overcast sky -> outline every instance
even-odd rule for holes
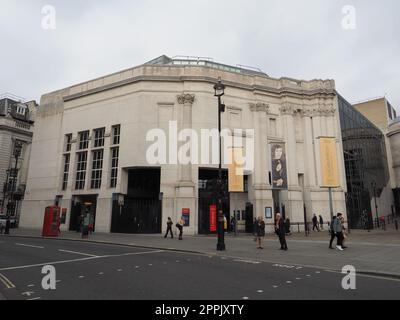
[[[319,78],[336,80],[337,90],[351,102],[386,95],[400,112],[400,1],[396,0],[301,0],[218,0],[87,0],[83,1],[47,0],[0,0],[0,93],[9,92],[29,100],[39,100],[42,94],[87,80],[141,64],[163,54],[171,56],[184,55],[212,57],[215,61],[234,65],[239,64],[257,67],[275,78],[284,76],[307,80]],[[46,5],[54,6],[56,13],[56,30],[42,29],[42,8]],[[355,9],[356,29],[343,29],[343,19],[350,17],[342,12],[345,5],[352,5]]]

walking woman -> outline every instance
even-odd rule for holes
[[[179,234],[179,240],[183,240],[183,233],[184,221],[182,217],[177,224],[176,225],[176,226],[178,229],[180,233]]]
[[[259,217],[257,221],[257,225],[256,232],[257,239],[258,249],[263,249],[262,244],[262,240],[265,236],[265,223],[261,217]]]
[[[166,239],[167,238],[169,233],[170,233],[171,237],[172,240],[174,238],[172,230],[172,227],[173,223],[171,218],[169,217],[168,216],[167,226],[167,230],[164,238]]]

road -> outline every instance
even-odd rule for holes
[[[356,290],[344,290],[341,285],[344,275],[324,269],[302,267],[294,265],[287,266],[268,262],[199,254],[94,243],[87,243],[72,241],[58,241],[42,239],[14,238],[0,237],[0,297],[11,300],[168,300],[263,300],[296,299],[398,299],[400,295],[400,280],[361,275],[357,275]],[[56,290],[43,290],[41,283],[44,276],[41,272],[44,265],[53,265],[56,269]]]

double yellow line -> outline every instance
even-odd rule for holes
[[[15,288],[15,285],[6,277],[2,274],[0,274],[0,280],[4,285],[6,288],[7,289],[11,289]]]

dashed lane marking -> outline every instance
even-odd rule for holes
[[[27,301],[41,300],[41,297],[35,297],[37,298],[27,299]]]
[[[249,300],[249,297],[243,297],[242,300]]]
[[[35,287],[35,285],[33,284],[31,284],[26,287],[30,288]]]
[[[84,276],[80,276],[77,278],[81,279],[86,278]]]
[[[92,257],[96,258],[100,256],[85,253],[73,251],[60,249],[58,251],[66,253],[74,254],[79,255],[85,256]]]
[[[258,290],[257,293],[263,293],[265,291],[262,290]]]
[[[43,249],[45,248],[41,246],[29,245],[30,244],[15,243],[16,246],[19,246],[33,248],[39,249]]]

